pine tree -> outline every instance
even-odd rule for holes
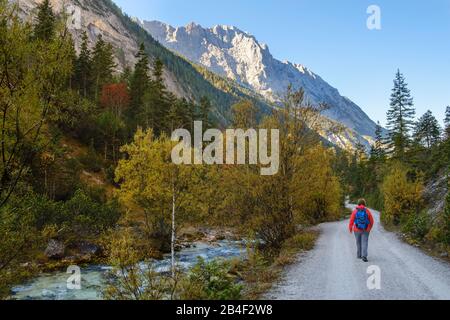
[[[192,135],[194,131],[194,122],[197,120],[198,116],[198,106],[192,101],[191,100],[188,104],[187,112],[188,122],[188,127],[191,133]]]
[[[207,96],[203,96],[200,101],[199,116],[199,120],[203,122],[203,129],[206,130],[212,127],[212,123],[210,119],[210,115],[212,108],[212,106],[210,101]]]
[[[145,94],[143,104],[141,107],[139,117],[141,124],[144,128],[153,128],[156,135],[159,135],[167,129],[167,120],[171,104],[170,97],[165,85],[163,76],[164,68],[162,61],[158,59],[156,59],[153,65],[152,76],[149,89]]]
[[[387,114],[389,134],[389,150],[394,153],[394,157],[404,159],[404,156],[410,142],[410,133],[414,124],[415,111],[413,101],[404,76],[402,75],[398,69],[394,82],[394,86],[391,97],[391,107]]]
[[[450,139],[450,106],[447,106],[446,110],[444,124],[445,122],[445,130],[447,139]]]
[[[163,77],[164,70],[164,66],[163,62],[159,59],[156,59],[153,65],[153,86],[159,94],[161,96],[165,95],[166,89]]]
[[[82,40],[80,54],[76,62],[75,69],[75,78],[78,84],[80,92],[84,97],[88,97],[88,91],[90,87],[91,71],[91,52],[89,48],[88,41],[88,37],[85,31],[82,36]]]
[[[124,70],[120,77],[120,81],[121,83],[125,83],[128,89],[130,89],[131,79],[132,75],[132,71],[130,67],[128,66],[127,65],[124,69]]]
[[[152,78],[151,89],[153,93],[153,116],[156,123],[155,129],[159,132],[164,131],[165,127],[164,123],[166,122],[167,116],[170,108],[171,102],[171,98],[166,88],[163,76],[164,70],[164,65],[160,59],[156,59],[153,65],[153,69]]]
[[[416,125],[414,132],[414,138],[416,142],[427,148],[430,148],[435,145],[440,141],[441,137],[441,128],[436,118],[435,118],[429,109],[419,120]]]
[[[114,70],[117,66],[114,61],[114,51],[112,45],[104,41],[101,35],[100,35],[93,51],[92,62],[92,79],[95,92],[94,93],[94,98],[97,100],[102,87],[106,84],[112,82],[113,74]]]
[[[143,105],[145,95],[150,86],[150,77],[149,60],[146,51],[145,45],[142,43],[138,52],[136,56],[137,60],[134,71],[131,76],[130,83],[130,94],[131,98],[130,109],[130,117],[134,119],[140,111]]]
[[[168,96],[169,108],[169,112],[168,110],[166,121],[165,121],[168,133],[172,133],[175,129],[186,128],[189,123],[188,110],[188,105],[186,99],[177,99],[175,95],[170,92]]]
[[[50,3],[49,0],[44,0],[37,8],[38,11],[36,19],[36,23],[34,31],[34,37],[41,40],[48,41],[52,40],[54,36],[55,32],[56,18]]]
[[[375,142],[371,150],[371,158],[377,161],[381,161],[384,160],[385,156],[384,145],[384,141],[382,128],[380,124],[380,122],[378,122],[376,127],[375,136]]]
[[[75,46],[75,43],[71,34],[69,32],[68,37],[68,41],[70,44],[70,53],[69,53],[72,66],[71,75],[69,78],[68,88],[72,90],[76,84],[76,80],[75,75],[76,65],[78,58]]]

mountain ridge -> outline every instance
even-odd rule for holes
[[[182,27],[174,27],[161,21],[142,21],[143,25],[148,32],[165,47],[178,53],[190,60],[200,64],[212,71],[235,81],[244,86],[252,89],[274,103],[279,103],[282,95],[291,83],[296,90],[301,87],[305,89],[308,98],[312,104],[326,103],[331,108],[324,114],[329,118],[338,122],[355,131],[363,137],[375,137],[376,123],[369,118],[362,109],[348,98],[340,95],[339,91],[330,85],[318,75],[304,65],[287,61],[283,62],[273,57],[267,44],[258,42],[255,36],[234,26],[219,25],[209,28],[205,28],[198,24],[192,22]]]

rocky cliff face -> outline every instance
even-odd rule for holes
[[[340,95],[338,91],[317,75],[303,65],[279,61],[273,57],[267,45],[259,43],[255,37],[234,27],[226,26],[216,26],[212,28],[204,28],[197,24],[192,23],[184,27],[175,28],[162,22],[154,21],[147,21],[142,24],[148,32],[163,45],[176,52],[218,74],[234,80],[242,85],[252,89],[266,98],[275,102],[280,101],[282,94],[291,83],[294,88],[304,88],[310,101],[315,104],[324,103],[328,104],[330,108],[325,115],[353,130],[363,137],[374,137],[376,125],[355,103]]]
[[[108,7],[104,1],[92,0],[50,0],[54,11],[58,13],[66,13],[68,17],[67,25],[73,36],[77,51],[81,44],[81,35],[86,30],[92,48],[101,34],[105,41],[111,43],[115,49],[116,55],[117,71],[121,72],[126,66],[133,67],[136,61],[135,56],[138,50],[138,42],[136,38],[123,23],[119,16]],[[18,4],[21,16],[25,19],[31,19],[33,13],[38,4],[44,0],[11,0],[11,2]],[[166,71],[165,76],[166,84],[170,90],[178,96],[182,97],[186,95],[184,91],[178,84],[176,79],[171,73]]]

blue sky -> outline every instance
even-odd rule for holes
[[[254,35],[259,41],[267,44],[275,57],[280,60],[287,60],[305,65],[321,76],[332,85],[363,108],[373,120],[384,123],[395,73],[398,67],[406,77],[415,100],[418,115],[429,109],[442,121],[446,105],[450,105],[450,0],[370,0],[226,0],[114,0],[127,14],[147,20],[159,20],[175,26],[185,25],[193,21],[207,27],[219,24],[233,25]],[[381,8],[382,30],[369,30],[366,26],[368,5],[376,4]]]

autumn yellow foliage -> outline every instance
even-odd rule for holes
[[[338,218],[340,214],[342,199],[342,190],[338,179],[332,169],[332,162],[334,158],[333,151],[319,144],[304,152],[306,153],[295,158],[295,170],[291,184],[291,192],[293,199],[295,215],[298,222],[306,222],[313,223],[325,221]]]
[[[391,168],[383,183],[382,188],[384,200],[384,211],[382,217],[384,222],[399,225],[403,218],[407,217],[412,214],[418,214],[423,204],[422,195],[424,189],[422,180],[420,177],[413,180],[408,178],[408,170],[400,163],[394,163]]]

